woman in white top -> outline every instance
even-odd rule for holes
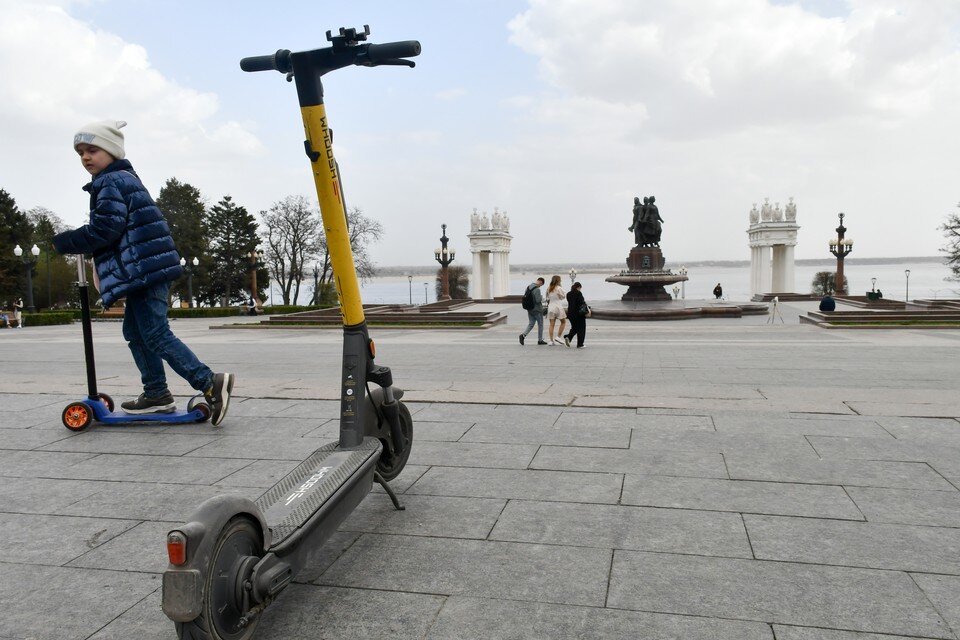
[[[564,332],[567,317],[564,307],[564,302],[567,296],[561,286],[561,278],[558,274],[552,277],[546,296],[547,302],[547,315],[549,322],[549,345],[558,344],[562,345],[565,343],[560,339]],[[559,330],[555,334],[554,331],[555,324],[558,319],[560,320]]]

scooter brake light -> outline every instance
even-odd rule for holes
[[[185,564],[187,556],[187,540],[185,535],[179,531],[171,531],[167,537],[167,551],[170,564],[177,566]]]

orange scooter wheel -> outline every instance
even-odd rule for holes
[[[82,402],[75,402],[68,405],[62,412],[62,421],[65,427],[76,432],[82,431],[90,425],[93,419],[93,414],[89,406]]]

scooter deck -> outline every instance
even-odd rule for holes
[[[206,421],[206,416],[199,410],[184,411],[180,410],[166,413],[130,414],[120,411],[110,412],[102,402],[91,400],[83,400],[84,403],[91,407],[96,421],[103,424],[112,424],[141,423],[146,422],[174,424],[179,423],[194,423]]]
[[[264,515],[272,535],[272,547],[278,545],[295,532],[338,490],[343,486],[352,475],[363,469],[367,469],[372,477],[371,459],[379,456],[382,446],[377,438],[365,438],[358,447],[351,449],[340,449],[337,441],[319,448],[256,501],[257,506]]]

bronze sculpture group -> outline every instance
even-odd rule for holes
[[[662,222],[654,196],[643,197],[642,205],[639,197],[635,197],[633,209],[633,221],[628,230],[634,232],[636,245],[640,247],[652,246],[659,247],[662,230]]]

